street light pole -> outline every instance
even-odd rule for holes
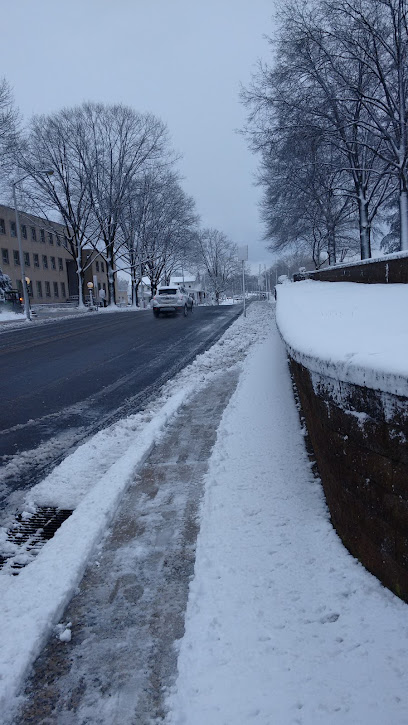
[[[242,278],[243,298],[243,314],[245,318],[246,316],[246,299],[245,278],[245,263],[243,259],[242,261]]]
[[[245,263],[248,259],[248,245],[243,245],[237,249],[238,254],[238,258],[242,263],[242,278],[243,300],[243,314],[246,318],[246,300],[245,277]]]
[[[13,199],[15,211],[15,219],[17,236],[19,249],[20,269],[22,282],[24,303],[24,307],[25,313],[27,320],[31,321],[30,308],[29,297],[25,274],[25,269],[20,227],[18,211],[16,197],[16,183],[18,182],[12,181],[13,193]]]

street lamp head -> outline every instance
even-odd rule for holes
[[[35,178],[35,176],[51,176],[55,173],[53,169],[36,169],[30,173],[25,174],[23,177],[16,179],[11,182],[14,189],[17,184],[18,184],[25,180],[26,178],[30,177]]]

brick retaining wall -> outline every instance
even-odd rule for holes
[[[408,399],[343,382],[310,371],[295,361],[290,359],[291,370],[298,392],[334,527],[351,553],[387,587],[408,603]]]

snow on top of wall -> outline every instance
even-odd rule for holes
[[[346,282],[337,283],[308,280],[278,287],[277,324],[290,354],[295,360],[311,370],[343,381],[402,396],[408,396],[408,284],[366,284]]]
[[[368,265],[380,262],[386,263],[392,260],[403,259],[408,257],[408,252],[405,250],[388,254],[382,254],[377,251],[375,256],[362,260],[363,259],[358,259],[320,268],[319,270],[309,270],[308,273],[320,272],[327,272],[344,268],[354,267],[358,267],[362,265]]]

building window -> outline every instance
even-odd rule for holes
[[[58,258],[58,267],[60,271],[63,271],[63,260],[62,258]]]
[[[48,259],[46,255],[42,255],[43,268],[46,269],[48,269]]]
[[[17,235],[16,223],[13,221],[10,222],[11,235],[12,237],[16,237]]]
[[[53,256],[51,256],[50,259],[51,265],[51,267],[54,271],[56,268],[56,258]]]
[[[13,251],[14,264],[17,266],[21,265],[20,264],[20,259],[19,252],[16,250]]]
[[[27,239],[27,229],[26,225],[22,225],[21,227],[22,237],[25,239]]]
[[[65,284],[64,282],[61,282],[61,291],[62,297],[66,297]]]
[[[4,219],[0,219],[0,232],[1,234],[5,234],[6,232],[5,224],[5,220]]]
[[[64,246],[67,250],[68,248],[68,239],[64,234]]]
[[[59,234],[56,234],[57,244],[57,246],[61,246],[61,239]]]
[[[40,229],[40,241],[43,243],[45,243],[45,234],[44,229]]]
[[[95,265],[96,267],[96,272],[99,272],[99,261],[96,261]]]
[[[103,274],[105,270],[104,269],[104,264],[105,263],[101,262],[101,272],[103,272]]]
[[[51,297],[51,289],[50,282],[45,281],[47,282],[43,283],[45,284],[45,296],[47,297]]]
[[[39,259],[39,255],[34,253],[33,256],[33,261],[34,267],[39,268],[40,266]]]
[[[33,241],[37,241],[36,231],[35,227],[31,227],[31,238]]]
[[[25,266],[30,266],[30,256],[28,252],[24,252],[24,260]]]
[[[106,285],[107,284],[103,283],[103,288],[105,291],[106,293]]]
[[[9,264],[9,253],[8,249],[4,249],[3,247],[2,252],[2,260],[3,264]]]
[[[37,281],[36,283],[37,291],[37,296],[40,298],[42,298],[43,294],[42,289],[42,285],[41,281]]]
[[[27,284],[27,288],[29,297],[33,297],[33,292],[32,281],[30,280],[31,281]]]
[[[53,285],[54,293],[54,297],[59,297],[58,284],[58,282],[54,282]]]
[[[54,243],[53,235],[50,231],[48,234],[48,240],[50,245],[53,245]]]

